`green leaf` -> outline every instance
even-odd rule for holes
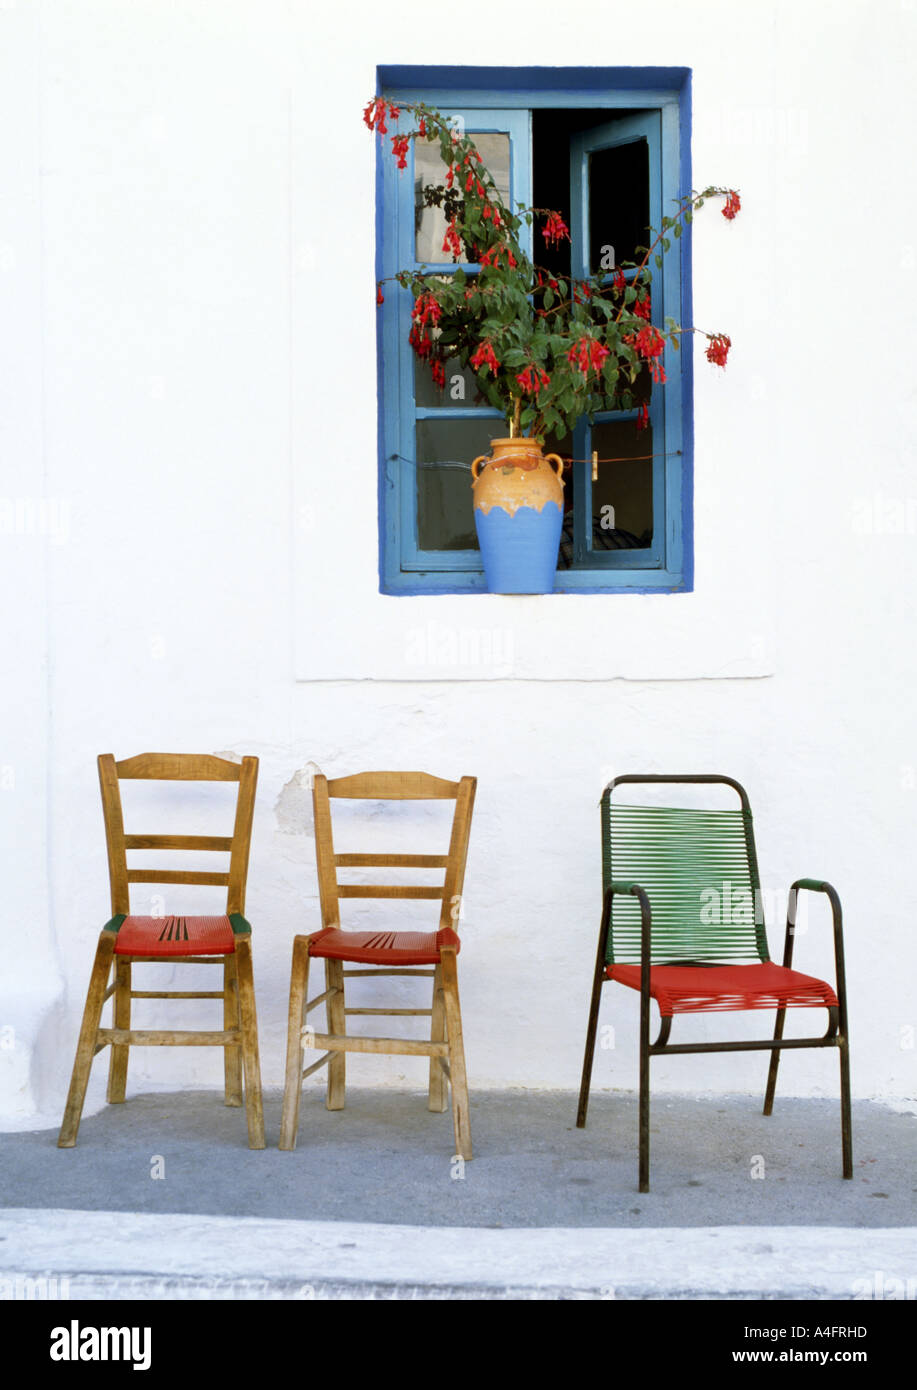
[[[555,301],[554,291],[549,288],[544,292],[543,303],[545,309],[549,310],[552,308]]]
[[[681,223],[676,223],[673,230],[673,233],[676,239],[681,237],[682,232],[683,228]]]
[[[661,254],[655,254],[654,258],[657,268],[662,269],[663,263]]]

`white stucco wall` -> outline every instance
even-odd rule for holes
[[[460,975],[471,1086],[577,1086],[600,898],[597,796],[614,771],[726,771],[752,796],[764,888],[771,901],[800,874],[833,880],[845,901],[855,1093],[903,1099],[917,1095],[914,931],[908,913],[917,795],[913,635],[917,508],[912,350],[917,242],[913,180],[917,7],[906,3],[652,3],[635,25],[633,7],[533,1],[522,33],[512,8],[470,16],[408,0],[398,7],[150,0],[0,2],[0,297],[4,661],[0,804],[4,818],[4,975],[0,992],[0,1120],[8,1126],[60,1118],[96,934],[107,915],[108,886],[94,757],[101,751],[232,751],[262,758],[249,890],[265,1084],[281,1084],[291,938],[318,922],[308,798],[296,775],[312,763],[333,776],[379,766],[479,776]],[[694,69],[694,179],[739,186],[744,208],[735,224],[702,213],[695,236],[695,319],[733,336],[727,372],[696,364],[696,592],[676,597],[394,599],[377,594],[372,141],[359,119],[379,63],[542,64],[685,65]],[[687,1090],[763,1089],[763,1056],[674,1058],[654,1070],[655,1085]],[[128,1086],[220,1084],[215,1051],[135,1051]],[[636,1001],[620,991],[601,1017],[617,1026],[617,1048],[597,1056],[596,1085],[634,1085]],[[514,669],[440,664],[441,632],[510,634]],[[836,1055],[810,1052],[783,1059],[783,1091],[836,1094]],[[797,947],[797,967],[832,977],[828,913],[817,903]],[[352,1059],[349,1076],[374,1084],[423,1085],[424,1065],[407,1059]],[[690,1024],[694,1036],[742,1035],[761,1022],[734,1017]],[[93,1076],[89,1106],[102,1102],[105,1059]],[[417,634],[430,633],[428,665],[417,663]],[[783,925],[770,920],[772,952],[779,957]]]

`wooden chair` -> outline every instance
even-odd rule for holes
[[[601,989],[608,979],[640,992],[639,1137],[639,1191],[649,1191],[649,1061],[657,1055],[768,1050],[771,1054],[763,1114],[772,1112],[781,1049],[831,1047],[839,1049],[843,1177],[852,1178],[849,1050],[841,904],[834,888],[822,880],[798,879],[790,889],[783,964],[771,961],[765,928],[750,805],[745,790],[733,778],[711,775],[683,776],[625,775],[612,780],[602,796],[602,825],[604,897],[576,1125],[585,1126]],[[798,890],[825,893],[832,906],[836,987],[792,969]],[[668,1044],[674,1014],[752,1009],[777,1010],[772,1040]],[[622,804],[611,796],[620,785],[635,784],[721,784],[738,794],[739,808],[718,809]],[[784,1020],[788,1007],[826,1008],[829,1026],[822,1037],[783,1039]],[[650,1000],[654,998],[660,1010],[660,1033],[650,1042]]]
[[[225,1104],[241,1107],[244,1089],[250,1148],[265,1148],[261,1085],[249,926],[243,915],[258,760],[247,756],[239,764],[213,756],[145,753],[117,763],[111,754],[99,756],[98,763],[108,851],[112,918],[102,930],[95,955],[59,1143],[60,1148],[75,1145],[93,1057],[107,1045],[111,1046],[107,1101],[124,1102],[129,1053],[131,1045],[220,1046],[224,1048]],[[118,779],[238,782],[233,836],[125,834]],[[186,917],[130,915],[129,885],[136,883],[219,885],[227,888],[226,915]],[[223,999],[223,1029],[202,1031],[156,1031],[131,1029],[131,1000],[176,998]],[[223,988],[215,991],[141,991],[132,989],[133,963],[220,963],[223,971]],[[127,868],[127,850],[215,851],[230,854],[228,872],[213,872]],[[113,996],[113,1027],[100,1027],[103,1004]],[[113,964],[114,980],[108,983]]]
[[[286,1071],[280,1149],[292,1150],[296,1144],[302,1079],[328,1064],[327,1109],[340,1110],[345,1102],[345,1055],[347,1051],[429,1056],[430,1060],[428,1108],[436,1113],[446,1111],[446,1080],[450,1081],[456,1153],[469,1160],[472,1156],[468,1101],[456,962],[460,944],[456,929],[463,883],[476,779],[467,776],[455,783],[417,772],[378,772],[327,780],[322,774],[314,778],[313,797],[322,928],[314,934],[295,937],[292,962]],[[449,854],[334,853],[330,798],[373,800],[455,800]],[[340,927],[339,901],[347,898],[428,899],[439,902],[439,928],[436,932],[346,931]],[[379,974],[433,977],[432,1008],[350,1008],[345,1004],[345,979]],[[430,1041],[347,1035],[347,1015],[431,1016]],[[371,866],[445,870],[442,886],[339,884],[337,869]],[[325,991],[306,1002],[310,959],[325,961]],[[328,1033],[313,1033],[304,1025],[308,1012],[325,1002]],[[325,1055],[303,1070],[303,1047],[326,1048]],[[345,962],[368,968],[344,969]]]

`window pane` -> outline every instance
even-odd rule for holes
[[[500,437],[504,422],[497,419],[418,421],[416,429],[418,545],[421,550],[466,550],[478,548],[473,516],[473,499],[471,483],[471,463],[475,457],[489,453],[491,438]]]
[[[441,249],[448,223],[441,208],[424,206],[423,187],[445,185],[447,169],[440,156],[438,141],[419,140],[414,143],[414,192],[416,260],[425,264],[452,263],[452,254]],[[471,132],[475,143],[504,200],[509,201],[510,179],[510,140],[508,134]],[[456,176],[456,187],[460,190],[461,186]],[[467,262],[467,257],[463,254],[460,261]]]
[[[636,246],[648,244],[649,208],[649,156],[647,143],[642,139],[592,152],[589,157],[590,267],[593,273],[610,268],[626,260],[637,261]],[[613,247],[614,257],[613,263],[608,255],[608,249]]]
[[[479,393],[475,372],[469,368],[463,371],[457,358],[447,359],[444,364],[445,376],[445,387],[441,391],[433,382],[430,368],[427,363],[415,358],[414,366],[416,403],[418,407],[459,407],[463,405],[487,405],[488,401]]]
[[[599,454],[598,479],[592,485],[592,547],[594,551],[649,547],[653,538],[653,461],[651,456],[653,452],[653,432],[651,426],[639,432],[632,420],[595,423],[592,432],[592,448]]]

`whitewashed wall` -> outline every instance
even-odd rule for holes
[[[613,771],[721,771],[739,777],[753,797],[765,889],[772,900],[799,874],[834,880],[846,904],[854,1085],[858,1095],[904,1099],[917,1095],[911,874],[917,801],[914,612],[917,500],[913,368],[917,7],[908,3],[657,3],[633,6],[532,1],[521,33],[511,6],[472,16],[411,0],[394,7],[245,0],[81,0],[81,4],[0,0],[0,308],[4,664],[0,799],[4,819],[4,975],[0,997],[0,1120],[12,1126],[60,1118],[96,934],[107,915],[107,878],[95,766],[98,751],[232,751],[262,758],[250,883],[264,1083],[280,1085],[291,938],[318,921],[306,769],[338,774],[384,765],[479,777],[460,974],[472,1086],[574,1087],[578,1081],[600,895],[597,797]],[[727,373],[696,364],[696,592],[676,597],[394,599],[377,594],[372,141],[359,119],[379,63],[542,64],[687,65],[694,70],[694,178],[739,186],[744,208],[736,223],[703,213],[695,234],[695,318],[734,338]],[[763,1056],[676,1058],[655,1070],[656,1085],[689,1090],[762,1089]],[[133,1054],[129,1087],[219,1085],[221,1060],[212,1052],[153,1050]],[[598,1053],[597,1085],[634,1086],[636,1001],[621,990],[602,1018],[617,1025],[617,1048]],[[495,630],[513,640],[513,678],[485,661],[448,662],[439,638]],[[836,1094],[836,1055],[787,1056],[781,1090]],[[829,917],[818,903],[797,948],[797,967],[831,975]],[[355,1081],[422,1086],[421,1062],[358,1058],[348,1065]],[[690,1023],[695,1036],[748,1033],[757,1019]],[[92,1081],[90,1107],[102,1103],[103,1063]]]

